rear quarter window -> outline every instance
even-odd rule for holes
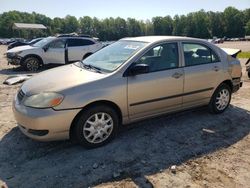
[[[182,44],[183,46],[184,56],[185,62],[185,66],[189,66],[206,64],[211,63],[220,62],[220,60],[218,56],[213,50],[206,46],[202,44],[194,43],[186,43],[186,42]]]
[[[92,41],[87,39],[68,39],[68,47],[71,47],[84,46],[96,44]]]

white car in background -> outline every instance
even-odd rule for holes
[[[34,71],[38,70],[42,66],[48,64],[66,64],[75,62],[83,59],[101,49],[103,45],[95,39],[90,37],[82,37],[77,36],[73,37],[48,37],[30,46],[31,45],[16,47],[7,51],[7,59],[9,64],[16,65],[21,65],[26,69],[30,71]]]

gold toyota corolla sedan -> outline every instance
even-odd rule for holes
[[[207,105],[212,113],[222,113],[230,105],[231,94],[241,88],[241,67],[239,61],[218,47],[204,40],[184,37],[162,36],[145,36],[147,37],[124,38],[104,48],[82,61],[43,72],[26,81],[18,92],[13,102],[13,111],[19,127],[24,134],[31,138],[42,141],[73,139],[88,148],[100,146],[110,141],[116,134],[119,126],[143,119],[171,112],[179,111],[200,106]]]

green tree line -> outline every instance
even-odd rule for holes
[[[111,18],[100,19],[93,17],[85,16],[78,19],[76,17],[68,15],[66,17],[62,18],[57,17],[52,19],[44,15],[33,12],[34,13],[30,13],[15,11],[11,11],[0,14],[0,37],[21,37],[28,38],[32,36],[38,37],[43,36],[54,35],[58,33],[70,33],[75,32],[89,35],[97,37],[104,41],[109,40],[116,40],[125,37],[133,36],[156,35],[172,35],[187,36],[201,38],[212,38],[213,36],[222,37],[243,37],[246,35],[250,35],[250,8],[241,11],[233,7],[228,7],[222,12],[214,12],[210,11],[208,12],[201,10],[197,12],[193,12],[186,15],[176,15],[173,17],[169,16],[161,17],[160,16],[154,17],[150,20],[138,20],[131,18],[124,19],[119,17],[115,18],[109,17]],[[20,30],[22,31],[13,30],[12,27],[14,22],[23,23],[36,23],[43,24],[49,28],[45,31],[36,31]]]

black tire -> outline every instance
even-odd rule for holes
[[[23,65],[24,67],[27,71],[34,71],[32,72],[39,70],[39,68],[40,68],[42,64],[40,60],[36,57],[28,57],[23,61]]]
[[[93,54],[91,53],[89,53],[85,55],[82,59],[83,60],[90,56],[91,55]]]
[[[73,129],[72,139],[86,148],[94,148],[99,147],[106,144],[112,140],[116,135],[118,130],[119,122],[118,116],[116,111],[112,108],[108,106],[104,105],[97,105],[99,106],[94,106],[82,112],[75,122]],[[102,139],[99,136],[95,144],[94,141],[95,135],[99,135],[102,133],[102,136],[105,135],[103,131],[105,127],[101,127],[102,130],[98,130],[98,126],[111,126],[107,124],[111,124],[111,121],[105,125],[101,125],[95,124],[96,125],[88,124],[89,120],[92,124],[94,119],[96,119],[96,118],[95,114],[99,114],[97,119],[101,121],[99,118],[101,117],[103,113],[108,115],[105,117],[111,118],[112,120],[113,125],[111,130],[108,129],[110,128],[106,128],[106,132],[110,131],[110,133],[111,134],[107,134],[103,141],[99,141]],[[91,128],[92,130],[90,131],[86,130]],[[91,131],[95,133],[96,134],[91,134]],[[89,141],[89,140],[93,139],[93,142]],[[93,129],[94,126],[97,126],[97,127]],[[85,127],[85,132],[84,133],[84,129]],[[92,117],[93,119],[90,118]],[[97,132],[100,131],[99,133]],[[85,135],[88,134],[90,135]]]
[[[225,111],[228,107],[230,103],[231,99],[232,91],[230,87],[226,84],[222,83],[215,91],[210,101],[209,105],[209,109],[211,113],[215,114],[219,114]],[[225,102],[224,105],[221,106],[221,108],[217,105],[220,105],[215,103],[219,102],[218,98],[221,93],[222,92],[224,92],[222,91],[228,92],[228,102]]]

